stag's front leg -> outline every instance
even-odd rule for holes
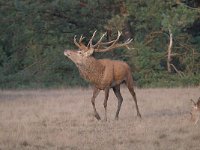
[[[94,111],[94,115],[97,120],[100,120],[101,119],[96,109],[95,104],[95,99],[98,95],[100,91],[100,90],[95,87],[93,93],[93,97],[92,95],[91,101]]]
[[[107,88],[103,91],[105,91],[105,97],[103,105],[104,105],[105,113],[105,121],[107,121],[107,103],[109,95],[109,88]]]

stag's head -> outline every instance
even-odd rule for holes
[[[200,114],[200,96],[197,102],[195,102],[195,101],[191,99],[191,100],[193,104],[191,112],[190,111],[191,117],[191,121],[195,123],[196,124],[198,122]]]
[[[78,50],[74,51],[70,50],[66,50],[64,51],[64,55],[68,57],[70,59],[76,64],[81,64],[88,59],[89,59],[94,52],[104,52],[109,51],[113,49],[121,47],[126,46],[133,40],[131,39],[129,39],[125,42],[121,44],[118,44],[119,39],[122,33],[118,31],[118,35],[116,39],[108,42],[102,42],[103,38],[105,37],[106,33],[104,33],[96,43],[97,44],[93,44],[93,40],[95,36],[96,32],[97,31],[95,31],[92,36],[87,45],[83,44],[83,42],[82,42],[84,38],[82,35],[77,43],[76,36],[74,36],[74,43],[78,48]]]

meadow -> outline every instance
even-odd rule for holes
[[[200,121],[195,125],[190,121],[191,99],[197,100],[200,95],[200,87],[182,88],[165,88],[143,89],[135,89],[142,118],[140,120],[136,115],[135,104],[128,90],[124,86],[121,91],[124,99],[118,121],[114,120],[115,113],[117,108],[117,99],[111,90],[108,102],[108,118],[107,122],[103,120],[98,121],[94,118],[93,113],[92,105],[90,100],[92,95],[92,89],[88,88],[60,89],[54,89],[46,90],[42,89],[32,90],[0,90],[0,150],[23,150],[27,149],[32,150],[84,150],[148,150],[200,150]],[[101,92],[96,101],[97,110],[103,119],[104,113],[103,101],[104,97],[104,92]]]

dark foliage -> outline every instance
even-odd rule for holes
[[[85,86],[89,84],[79,77],[78,71],[74,64],[63,55],[64,49],[76,49],[73,43],[74,34],[78,36],[82,34],[86,37],[85,43],[94,31],[98,30],[99,35],[106,31],[108,32],[107,40],[115,36],[117,30],[123,31],[123,37],[122,41],[130,37],[134,37],[134,41],[130,47],[135,47],[129,50],[121,49],[111,52],[103,54],[96,54],[95,57],[99,58],[106,57],[114,59],[121,59],[128,62],[132,68],[137,85],[142,87],[157,86],[179,86],[200,85],[200,37],[199,22],[200,6],[198,1],[173,1],[151,0],[147,1],[143,0],[138,1],[134,0],[72,0],[45,0],[37,0],[33,1],[29,0],[16,0],[12,1],[0,1],[1,8],[0,11],[0,34],[0,88],[39,88],[69,86]],[[173,54],[171,62],[173,66],[171,74],[167,72],[166,63],[167,48],[169,43],[168,29],[170,28],[173,33],[173,45],[172,50]]]

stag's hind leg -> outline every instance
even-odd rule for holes
[[[141,118],[141,114],[140,114],[137,102],[136,94],[135,94],[133,86],[133,80],[131,74],[129,74],[128,78],[129,79],[125,81],[126,85],[130,92],[135,102],[137,112],[137,116]]]
[[[93,95],[91,101],[94,111],[94,115],[97,120],[100,120],[101,119],[96,109],[95,104],[95,99],[98,95],[100,91],[100,90],[95,87],[93,93]]]
[[[115,117],[116,120],[118,120],[118,118],[121,107],[123,101],[123,97],[121,95],[120,89],[120,85],[113,87],[113,90],[118,100],[118,105]]]

